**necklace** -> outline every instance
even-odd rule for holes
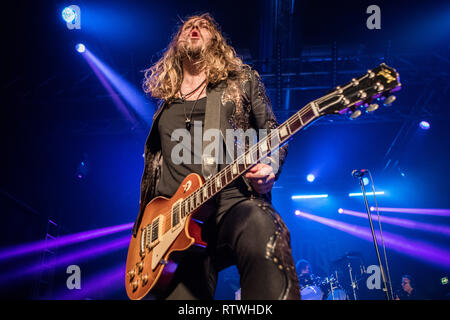
[[[185,102],[186,98],[188,98],[198,90],[206,81],[206,78],[201,84],[192,91],[184,95],[183,94],[181,91],[181,87],[179,91],[181,99],[183,103]]]
[[[192,114],[195,108],[197,101],[198,103],[199,98],[206,87],[206,85],[199,93],[196,100],[194,101],[193,106],[190,113],[189,117],[187,117],[185,108],[184,99],[183,101],[183,105],[185,117],[185,122],[186,128],[189,132],[190,131],[191,125],[191,120]],[[201,87],[197,87],[192,93],[199,89]],[[202,85],[205,83],[206,79],[202,82],[201,86]],[[180,93],[181,95],[181,91],[180,89]]]

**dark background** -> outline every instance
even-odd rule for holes
[[[89,50],[140,91],[144,70],[159,58],[182,18],[195,13],[211,12],[240,56],[260,72],[280,123],[310,101],[323,95],[335,86],[344,83],[383,62],[396,68],[400,74],[403,87],[392,106],[352,121],[344,117],[321,119],[290,142],[289,154],[280,179],[273,190],[274,204],[290,229],[294,259],[309,259],[315,272],[324,278],[333,272],[332,262],[351,250],[360,253],[366,267],[377,263],[373,244],[340,231],[293,215],[298,210],[368,228],[368,220],[337,214],[337,208],[365,212],[362,197],[348,198],[348,192],[360,192],[358,182],[349,174],[356,168],[370,168],[377,189],[386,191],[386,195],[377,197],[380,207],[429,208],[450,208],[448,188],[449,174],[449,80],[450,7],[447,1],[412,2],[408,1],[346,1],[338,6],[335,2],[317,1],[118,1],[17,1],[2,9],[2,61],[0,125],[1,156],[0,201],[1,217],[0,249],[43,239],[50,233],[56,236],[133,222],[138,212],[139,187],[143,166],[143,147],[150,124],[142,119],[135,125],[130,124],[116,108],[110,96],[86,62],[75,49],[75,44],[83,42]],[[398,289],[402,274],[412,274],[428,299],[443,299],[449,288],[440,284],[440,279],[448,274],[448,267],[438,261],[432,262],[387,248],[393,287]],[[60,298],[59,293],[65,291],[66,264],[50,270],[4,281],[0,290],[2,297],[23,299]],[[109,270],[125,263],[127,247],[73,263],[81,266],[83,280],[100,278]],[[385,224],[382,229],[415,240],[425,241],[450,252],[449,237]],[[79,297],[91,299],[127,299],[120,276]],[[0,274],[6,279],[22,268],[42,262],[43,252],[0,262]],[[237,271],[231,268],[222,272],[216,295],[217,299],[233,299],[233,292],[239,287]],[[82,30],[68,30],[61,16],[61,10],[69,4],[78,4],[82,11]],[[88,250],[124,235],[130,231],[51,252],[52,258],[77,250]],[[370,30],[366,27],[367,7],[376,3],[381,9],[381,30]],[[450,227],[449,218],[422,215],[385,214]],[[293,194],[328,193],[328,199],[291,201]],[[418,125],[424,119],[431,123],[430,131],[421,130]],[[306,182],[306,175],[313,172],[317,177],[313,184]],[[49,218],[58,225],[48,231]],[[148,106],[152,113],[155,101],[149,101]]]

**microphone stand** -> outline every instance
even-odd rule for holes
[[[364,186],[363,178],[363,174],[359,175],[354,175],[359,178],[359,180],[364,198],[369,221],[373,239],[373,241],[375,248],[380,269],[382,279],[384,288],[383,289],[386,295],[386,300],[390,300],[389,292],[388,291],[387,282],[384,270],[381,259],[377,242],[376,238],[373,224],[371,216],[370,209],[368,204],[367,197]]]

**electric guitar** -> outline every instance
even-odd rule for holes
[[[399,74],[393,69],[383,64],[369,71],[364,75],[342,86],[338,86],[331,92],[320,98],[309,103],[296,113],[227,166],[207,180],[197,174],[190,174],[185,178],[172,198],[156,197],[146,205],[136,237],[131,238],[127,258],[125,278],[126,292],[130,299],[141,299],[145,297],[156,296],[165,292],[176,270],[179,259],[188,250],[207,247],[201,236],[201,223],[209,215],[207,203],[221,190],[267,156],[275,152],[297,133],[321,117],[328,115],[348,115],[353,119],[359,117],[363,111],[372,112],[379,108],[378,103],[371,103],[376,99],[383,100],[385,105],[389,105],[396,99],[391,93],[400,90]]]

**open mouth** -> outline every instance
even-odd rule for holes
[[[194,30],[193,32],[192,30],[191,37],[192,38],[194,38],[199,39],[200,37],[199,33],[198,32]]]

